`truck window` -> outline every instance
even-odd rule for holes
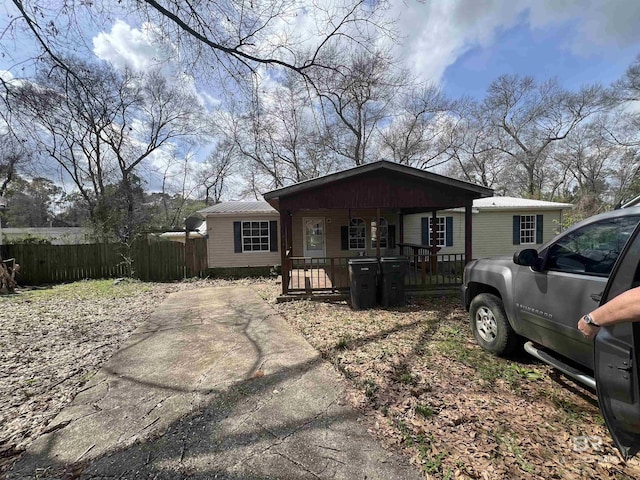
[[[640,216],[629,216],[609,219],[587,225],[561,238],[555,243],[549,247],[546,265],[548,270],[608,277],[614,264],[622,249],[640,220]]]

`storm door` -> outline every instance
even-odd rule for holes
[[[318,258],[325,257],[325,219],[320,217],[315,217],[311,218],[303,218],[304,242],[304,257]]]

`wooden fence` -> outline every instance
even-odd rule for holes
[[[130,276],[145,281],[169,281],[182,279],[186,277],[203,276],[207,268],[206,239],[190,239],[186,245],[178,242],[152,242],[142,241],[134,243],[130,248],[120,244],[50,245],[28,244],[13,244],[1,246],[0,255],[5,258],[15,258],[20,265],[20,273],[17,279],[20,284],[34,285],[90,279],[111,278]]]

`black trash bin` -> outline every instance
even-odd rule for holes
[[[349,270],[350,286],[351,305],[353,309],[358,310],[371,308],[376,305],[376,284],[378,269],[378,262],[376,258],[353,258],[348,261]]]
[[[392,257],[381,257],[380,262],[381,270],[380,293],[380,303],[382,307],[398,306],[402,306],[406,304],[405,293],[405,277],[408,270],[409,261],[407,257],[401,256],[396,256]]]

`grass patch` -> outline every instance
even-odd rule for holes
[[[446,327],[439,330],[439,339],[436,347],[439,352],[475,369],[478,378],[490,385],[500,378],[513,390],[519,391],[522,381],[537,381],[543,379],[545,375],[541,371],[495,356],[476,345],[469,345],[465,334],[458,327]]]
[[[549,398],[554,406],[557,407],[564,418],[563,420],[567,423],[576,424],[580,424],[586,413],[582,407],[569,399],[557,394],[553,389],[549,394]]]
[[[396,373],[396,377],[399,382],[405,385],[413,385],[416,383],[416,379],[414,375],[405,367],[401,369]]]
[[[412,433],[411,429],[401,420],[396,420],[395,424],[401,433],[406,444],[411,447],[412,446],[416,448],[420,455],[424,472],[428,474],[437,474],[441,472],[443,460],[447,457],[448,453],[443,451],[433,455],[433,436],[421,434],[416,435]]]
[[[523,471],[531,474],[535,472],[534,466],[525,459],[518,437],[514,432],[503,430],[496,430],[493,434],[496,441],[506,452],[514,457],[518,465]]]
[[[122,279],[118,281],[111,279],[104,280],[87,280],[53,286],[49,288],[24,291],[19,296],[8,296],[7,299],[32,300],[36,301],[43,300],[47,300],[54,297],[61,299],[78,299],[83,300],[95,298],[119,298],[136,296],[152,290],[152,286],[136,280],[130,279]]]
[[[432,407],[426,404],[418,404],[415,408],[415,413],[425,418],[429,418],[435,414],[435,412]]]
[[[348,347],[351,340],[351,336],[349,335],[344,335],[339,338],[339,339],[335,346],[336,350],[346,350]]]
[[[368,379],[364,381],[365,394],[369,399],[373,399],[378,389],[378,385],[373,380],[369,379]]]

